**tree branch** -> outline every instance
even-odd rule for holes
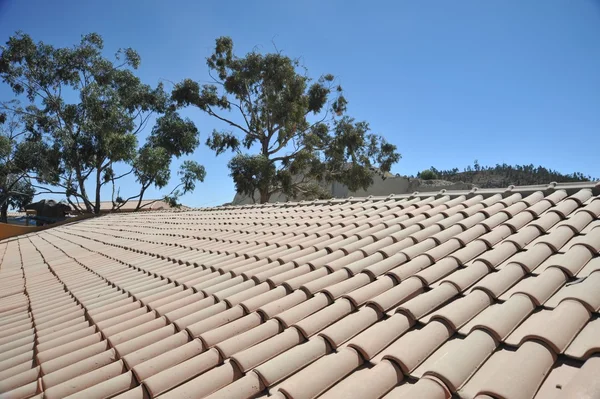
[[[229,124],[232,126],[236,127],[243,131],[245,133],[252,136],[255,134],[251,132],[244,128],[238,124],[228,119],[222,117],[218,115],[214,112],[210,106],[207,106],[208,113],[216,118]]]

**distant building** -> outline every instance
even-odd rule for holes
[[[375,174],[373,184],[366,190],[350,191],[348,187],[338,182],[334,182],[326,186],[326,190],[330,193],[332,198],[365,197],[370,195],[377,196],[386,196],[392,194],[404,194],[416,192],[429,192],[438,191],[442,189],[451,190],[464,190],[471,189],[475,185],[466,183],[458,182],[457,183],[439,180],[424,181],[424,180],[386,173],[384,177],[379,174]],[[236,193],[231,205],[239,205],[252,204],[253,200],[248,196]],[[305,198],[289,198],[285,195],[281,193],[271,195],[269,203],[303,200]],[[254,197],[259,199],[259,194]]]
[[[162,200],[150,199],[148,200],[142,200],[140,211],[163,210],[173,209],[168,203]],[[138,204],[138,200],[130,200],[118,210],[123,211],[130,212],[135,210]],[[113,205],[112,201],[100,201],[100,210],[105,212],[113,209]]]

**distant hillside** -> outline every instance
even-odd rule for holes
[[[533,165],[510,165],[504,164],[491,167],[481,166],[476,160],[473,166],[468,166],[461,171],[457,168],[449,170],[439,170],[432,166],[429,170],[418,173],[416,177],[424,180],[439,179],[454,182],[459,182],[470,183],[482,188],[499,188],[506,187],[510,185],[523,185],[544,184],[552,182],[580,182],[596,180],[590,176],[577,172],[570,174],[563,174],[556,171],[540,166],[536,167]]]

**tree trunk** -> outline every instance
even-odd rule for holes
[[[264,190],[261,189],[260,192],[260,202],[261,204],[268,203],[269,199],[270,199],[270,195],[268,191],[268,189]]]
[[[136,211],[138,211],[140,209],[142,202],[144,194],[147,188],[147,187],[142,186],[142,188],[140,192],[140,196],[136,207],[135,210]]]
[[[1,206],[0,211],[0,220],[2,223],[6,223],[8,222],[7,217],[8,206],[8,202],[6,202]]]
[[[96,178],[95,201],[94,208],[94,213],[99,215],[100,211],[100,207],[101,197],[100,199],[101,183],[100,179],[101,177],[101,169],[97,167]]]
[[[81,171],[79,167],[78,167],[76,168],[75,168],[77,180],[79,186],[79,190],[80,192],[85,205],[88,212],[92,212],[93,210],[89,201],[86,190],[84,185],[85,181],[82,176]]]

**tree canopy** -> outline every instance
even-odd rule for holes
[[[48,158],[41,153],[42,149],[23,140],[25,132],[21,123],[13,114],[8,120],[4,114],[0,120],[0,221],[6,223],[7,221],[7,212],[9,207],[20,209],[26,204],[30,202],[35,194],[35,190],[27,178],[27,170],[32,164],[39,163],[41,159]]]
[[[578,172],[564,174],[557,171],[540,166],[528,165],[518,165],[498,164],[494,166],[481,166],[476,159],[471,167],[470,164],[461,171],[457,168],[446,170],[439,170],[432,166],[431,168],[425,171],[418,173],[416,177],[427,180],[430,173],[440,179],[455,182],[471,183],[483,188],[497,188],[506,187],[510,185],[523,185],[546,184],[553,182],[581,182],[598,180],[591,176]]]
[[[118,195],[113,199],[114,207],[118,208],[128,201],[138,199],[138,208],[147,188],[153,185],[159,188],[165,187],[169,181],[171,159],[192,153],[199,143],[199,132],[192,122],[178,115],[161,83],[154,87],[142,82],[135,73],[141,62],[139,54],[131,48],[120,49],[112,60],[103,56],[104,43],[100,35],[94,33],[83,36],[80,43],[72,47],[57,48],[42,42],[35,43],[29,35],[18,32],[0,50],[0,77],[14,92],[17,99],[0,103],[0,113],[17,115],[22,121],[28,145],[45,151],[46,156],[55,162],[51,169],[33,165],[29,168],[28,177],[40,191],[65,194],[71,205],[79,209],[97,213],[100,209],[100,193],[103,186],[112,184],[114,193],[121,178],[133,173],[141,187],[139,194],[123,199]],[[154,128],[144,144],[139,148],[138,137],[153,115],[159,115]],[[203,167],[190,161],[185,163],[183,176],[186,170],[203,171],[190,174],[199,181],[204,178]],[[119,164],[131,165],[129,172],[117,175],[114,168]],[[174,202],[177,195],[183,193],[177,189],[170,194],[169,199]],[[179,186],[184,192],[192,186],[183,180]],[[86,182],[94,188],[88,193]],[[38,184],[48,184],[55,188],[51,189]]]
[[[258,192],[260,203],[267,202],[272,194],[280,192],[292,197],[319,197],[327,194],[320,183],[337,181],[346,185],[352,190],[365,189],[373,183],[374,168],[387,173],[400,158],[397,148],[381,137],[371,133],[367,122],[358,122],[346,114],[347,103],[342,88],[331,73],[314,80],[310,78],[297,60],[278,52],[263,54],[253,51],[240,58],[233,53],[233,41],[228,37],[221,37],[216,40],[215,52],[206,60],[213,83],[201,84],[188,78],[177,84],[172,93],[172,99],[179,106],[195,106],[214,118],[227,124],[231,130],[214,131],[205,143],[219,155],[229,150],[235,153],[228,165],[238,192],[254,197]]]

